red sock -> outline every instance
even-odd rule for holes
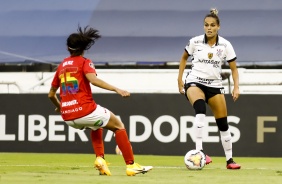
[[[134,159],[132,147],[130,142],[129,141],[126,130],[125,129],[121,129],[116,131],[115,132],[115,136],[116,142],[118,146],[122,153],[124,160],[127,165],[129,164],[133,164],[134,163]]]
[[[97,158],[99,156],[104,158],[104,150],[103,133],[103,129],[101,128],[97,129],[96,131],[92,130],[91,131],[90,133],[91,135],[92,144],[94,152],[96,155]]]

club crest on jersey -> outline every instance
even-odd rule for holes
[[[221,57],[223,52],[223,50],[219,49],[217,49],[217,54],[215,54],[219,57]]]
[[[92,62],[90,63],[89,64],[90,67],[95,69],[94,65]]]
[[[208,58],[211,59],[212,59],[213,55],[213,53],[208,53]]]

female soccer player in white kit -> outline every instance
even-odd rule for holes
[[[196,139],[196,149],[203,151],[202,140],[202,135],[206,114],[206,103],[210,106],[216,121],[216,123],[220,132],[221,140],[225,154],[227,163],[227,169],[240,169],[241,167],[239,164],[235,163],[232,157],[232,144],[231,135],[227,120],[227,108],[224,93],[224,89],[222,85],[221,70],[221,66],[225,60],[228,62],[231,70],[234,84],[234,88],[232,92],[233,100],[236,101],[239,96],[239,77],[236,65],[236,54],[230,42],[217,34],[220,27],[220,22],[217,9],[211,9],[209,14],[206,15],[204,19],[204,28],[205,34],[190,39],[184,50],[183,54],[180,61],[178,79],[178,87],[180,93],[185,95],[193,107],[196,115],[194,123]],[[182,79],[187,60],[189,56],[191,56],[192,64],[192,68],[188,73],[184,84]],[[211,158],[206,154],[206,165],[212,162]]]

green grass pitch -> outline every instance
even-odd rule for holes
[[[176,184],[181,183],[198,184],[202,183],[213,184],[227,183],[236,184],[282,184],[282,158],[267,158],[239,157],[234,160],[242,165],[241,170],[227,170],[225,167],[225,158],[221,157],[212,157],[213,161],[210,165],[205,166],[203,170],[195,171],[187,170],[183,163],[184,156],[169,156],[135,155],[135,161],[142,165],[150,165],[154,166],[153,170],[145,174],[141,174],[130,177],[126,176],[125,171],[125,165],[121,155],[106,155],[106,160],[110,163],[109,167],[113,176],[99,176],[98,171],[93,168],[93,164],[95,158],[93,154],[58,154],[36,153],[0,153],[0,184],[26,183],[30,184],[37,183],[55,184],[58,183],[63,184],[80,183],[85,184],[89,183],[102,184],[125,184],[129,183],[138,184],[154,184],[158,183],[163,184]]]

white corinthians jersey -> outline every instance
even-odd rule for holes
[[[206,86],[218,88],[222,88],[221,67],[224,61],[231,62],[236,60],[236,55],[234,50],[230,42],[222,37],[218,36],[217,39],[216,44],[211,47],[207,43],[207,39],[204,33],[204,35],[197,36],[190,39],[188,43],[185,48],[191,58],[192,62],[192,66],[191,71],[189,71],[186,79],[186,83],[190,83],[193,82],[202,84]]]

